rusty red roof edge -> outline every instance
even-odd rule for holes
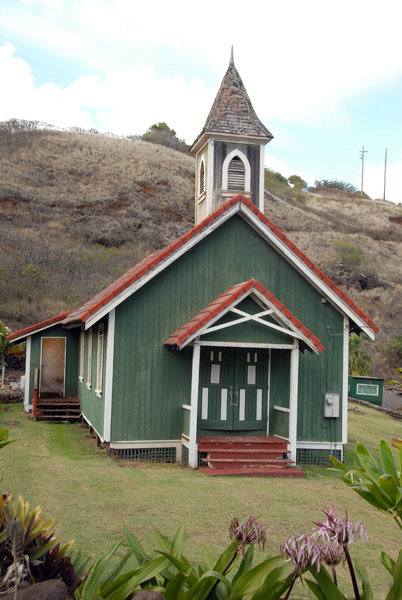
[[[216,317],[223,313],[224,310],[235,304],[243,296],[254,289],[260,293],[281,312],[288,321],[292,323],[297,330],[307,339],[308,339],[318,352],[322,351],[324,347],[316,336],[294,316],[292,312],[288,309],[270,292],[259,282],[255,279],[251,279],[246,282],[236,284],[232,286],[215,299],[184,325],[183,325],[164,342],[164,345],[171,346],[175,346],[180,349],[192,337]]]
[[[17,338],[26,336],[36,331],[62,322],[63,320],[71,311],[67,311],[67,312],[60,314],[31,326],[24,328],[13,333],[9,335],[7,339],[10,341],[12,341]]]

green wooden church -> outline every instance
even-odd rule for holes
[[[372,340],[379,329],[264,213],[264,147],[273,137],[257,117],[232,58],[202,131],[192,146],[196,159],[195,227],[165,249],[149,256],[79,308],[14,333],[8,338],[15,342],[27,340],[25,409],[40,415],[46,403],[56,407],[70,400],[79,403],[82,417],[112,454],[124,458],[182,462],[194,468],[201,466],[207,474],[297,474],[296,464],[325,464],[330,453],[342,458],[347,435],[349,329],[363,332]]]

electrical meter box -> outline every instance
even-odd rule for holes
[[[339,414],[340,394],[338,393],[326,393],[324,396],[324,417],[329,418],[338,418]]]

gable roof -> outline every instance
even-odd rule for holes
[[[250,99],[239,74],[235,66],[232,53],[229,65],[204,126],[201,132],[195,141],[191,149],[192,152],[202,136],[206,133],[213,133],[235,135],[264,139],[266,142],[272,140],[273,136],[260,120],[257,115],[251,103]]]
[[[173,243],[161,250],[145,258],[84,304],[77,309],[54,318],[59,324],[84,323],[87,329],[134,293],[151,279],[234,215],[238,214],[243,218],[261,235],[271,244],[318,290],[372,339],[379,330],[371,319],[343,292],[264,214],[246,197],[240,194],[228,201],[185,234]],[[42,328],[41,323],[13,333],[13,340],[22,338]]]
[[[7,338],[10,341],[15,341],[18,339],[26,337],[32,333],[40,331],[48,328],[57,324],[62,323],[65,318],[70,314],[70,310],[61,314],[48,319],[36,324],[10,334]]]
[[[196,337],[200,335],[209,327],[223,316],[253,292],[257,292],[260,298],[264,299],[264,304],[272,308],[274,312],[286,326],[290,328],[289,334],[296,334],[296,337],[300,337],[306,344],[316,352],[321,352],[324,348],[319,339],[306,327],[271,293],[260,283],[254,279],[250,279],[249,281],[231,286],[230,288],[213,301],[167,339],[164,344],[182,349]]]

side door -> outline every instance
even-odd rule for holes
[[[56,396],[63,397],[65,389],[65,362],[66,338],[54,338],[50,337],[41,339],[41,361],[40,376],[39,397],[50,396]]]

